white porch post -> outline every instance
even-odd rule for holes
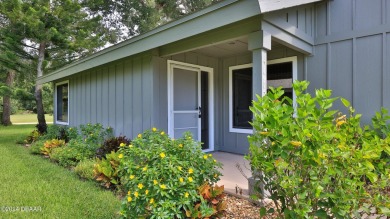
[[[271,50],[271,35],[264,31],[258,31],[249,35],[248,40],[248,50],[252,51],[253,75],[253,80],[252,85],[253,89],[252,94],[254,101],[256,98],[256,94],[263,96],[266,94],[267,90],[267,51]]]

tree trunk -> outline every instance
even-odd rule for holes
[[[41,133],[45,133],[46,131],[47,124],[46,123],[44,112],[43,102],[42,97],[42,85],[37,83],[36,84],[35,91],[35,95],[37,111],[37,115],[38,123],[37,127],[39,132]],[[45,56],[46,42],[41,42],[39,48],[38,60],[37,67],[37,78],[43,76],[43,72],[42,67]]]
[[[9,94],[7,94],[3,96],[3,109],[2,120],[2,124],[6,126],[11,125],[12,125],[12,123],[10,119],[11,111],[11,94],[7,93]],[[6,80],[6,84],[10,89],[13,85],[15,74],[14,72],[10,70],[7,74]]]

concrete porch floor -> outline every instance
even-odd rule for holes
[[[221,170],[222,175],[220,181],[216,184],[220,185],[224,185],[225,192],[232,194],[236,194],[236,187],[242,190],[242,195],[238,191],[237,195],[242,196],[248,198],[249,197],[248,192],[248,182],[247,178],[251,177],[251,173],[249,163],[247,160],[245,160],[243,155],[239,155],[230,153],[222,152],[213,152],[213,157],[224,165]]]

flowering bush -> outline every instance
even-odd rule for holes
[[[348,101],[341,98],[342,103],[349,109],[350,115],[343,115],[338,111],[332,109],[332,104],[339,98],[331,98],[331,90],[317,90],[315,97],[305,92],[309,82],[294,82],[294,90],[296,94],[296,108],[293,107],[292,100],[286,97],[280,100],[284,93],[281,88],[273,89],[264,96],[255,101],[251,109],[254,114],[253,126],[256,131],[249,137],[250,145],[250,154],[248,158],[254,171],[258,173],[260,181],[269,195],[274,204],[274,208],[267,210],[262,207],[260,212],[262,216],[276,212],[279,218],[360,218],[362,214],[390,215],[390,196],[389,191],[390,179],[390,172],[388,155],[390,154],[390,137],[382,133],[389,129],[383,119],[388,117],[377,114],[374,121],[375,130],[369,127],[361,128],[360,120],[361,114],[354,115],[354,110]]]
[[[211,184],[217,182],[221,173],[216,169],[222,165],[214,159],[211,154],[204,154],[201,149],[200,144],[192,139],[191,135],[187,133],[183,138],[177,139],[171,139],[162,131],[153,128],[141,134],[128,145],[122,144],[118,152],[118,158],[120,159],[119,174],[121,178],[121,184],[128,193],[122,205],[121,214],[124,218],[138,218],[142,217],[159,218],[185,218],[185,211],[192,210],[195,203],[202,202],[201,213],[209,214],[214,211],[212,208],[205,203],[198,192],[198,188],[206,182]]]

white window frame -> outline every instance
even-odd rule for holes
[[[229,67],[229,130],[230,132],[239,133],[249,134],[253,133],[253,130],[251,129],[246,129],[234,128],[233,125],[233,82],[233,71],[239,69],[252,68],[253,70],[253,64],[251,63],[247,64],[246,64],[234,66]]]
[[[55,124],[64,125],[69,125],[70,115],[70,107],[69,103],[70,95],[70,91],[69,80],[65,81],[63,81],[55,84],[55,89],[54,108],[54,118]],[[62,121],[58,121],[57,118],[58,107],[57,104],[58,95],[57,90],[58,86],[63,85],[65,84],[68,84],[68,115],[67,122]]]
[[[239,69],[249,68],[252,67],[253,69],[253,65],[254,64],[250,63],[248,64],[238,65],[229,67],[229,132],[235,133],[252,134],[253,134],[253,129],[247,129],[233,128],[233,109],[232,111],[233,105],[233,71]],[[292,62],[292,79],[293,83],[297,79],[298,73],[297,60],[297,56],[292,56],[294,57],[289,57],[271,60],[267,61],[267,65],[274,64],[276,64],[288,62]],[[294,109],[296,106],[296,95],[294,91],[293,92],[293,103]],[[268,89],[267,81],[267,77],[262,79],[266,82],[262,84],[266,84]]]

